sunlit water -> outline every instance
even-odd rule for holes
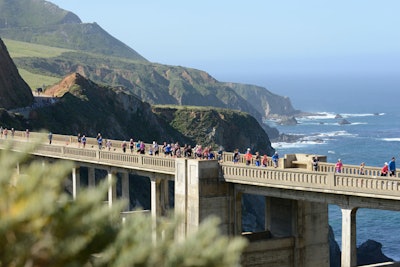
[[[270,122],[266,123],[276,126],[282,133],[304,135],[297,143],[273,143],[273,147],[282,155],[292,153],[301,153],[327,155],[327,161],[333,163],[340,157],[344,164],[358,165],[364,161],[366,165],[380,167],[394,156],[399,159],[396,167],[400,168],[400,157],[399,153],[400,141],[400,115],[394,110],[389,109],[379,111],[372,107],[370,112],[362,113],[340,113],[340,111],[323,111],[321,116],[316,116],[305,118],[298,118],[298,125],[292,126],[280,126]],[[370,239],[380,242],[383,246],[384,255],[400,261],[400,245],[398,241],[400,234],[400,212],[365,209],[358,209],[357,214],[357,246]],[[329,209],[329,221],[334,231],[336,239],[341,246],[341,212],[339,207],[331,205]],[[340,125],[335,117],[337,113],[352,124],[346,125]]]

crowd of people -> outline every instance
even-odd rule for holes
[[[120,144],[120,148],[123,153],[132,153],[152,155],[162,155],[166,157],[204,159],[210,160],[215,159],[222,162],[224,150],[222,146],[217,149],[213,149],[212,146],[203,146],[198,144],[193,147],[185,143],[182,147],[178,142],[171,143],[163,142],[161,146],[156,140],[149,144],[146,145],[142,140],[135,141],[132,137],[129,141],[125,140]],[[267,167],[269,159],[265,153],[262,157],[259,152],[255,152],[254,157],[249,147],[243,157],[247,165],[251,165]],[[114,151],[118,149],[112,142],[110,139],[104,140],[101,133],[98,133],[96,137],[98,149],[101,150],[105,149],[109,151]],[[87,140],[85,135],[79,133],[77,136],[78,147],[85,148]],[[237,148],[233,153],[233,163],[239,163],[242,156]],[[276,152],[270,157],[274,167],[278,168],[279,156],[277,152]]]
[[[385,176],[396,177],[396,168],[395,157],[392,157],[390,161],[389,162],[385,162],[382,167],[380,172],[380,176]],[[343,164],[341,159],[338,159],[335,165],[335,171],[336,173],[340,173],[342,172]],[[366,169],[365,168],[365,162],[361,162],[359,167],[358,174],[362,175],[366,175],[367,173]]]
[[[203,147],[202,145],[197,145],[193,147],[189,145],[180,146],[179,142],[173,143],[164,142],[161,146],[154,140],[151,145],[147,145],[142,141],[137,141],[136,143],[132,137],[129,141],[123,141],[121,144],[121,149],[123,153],[126,153],[129,148],[130,153],[147,154],[156,156],[162,154],[166,157],[205,159],[211,160],[214,159],[218,159],[218,161],[222,161],[222,156],[224,152],[222,146],[216,151],[210,146]],[[267,167],[269,159],[265,153],[262,157],[258,151],[253,155],[250,148],[247,149],[243,156],[245,164],[248,166],[253,164],[258,167],[258,166]],[[396,168],[395,157],[392,157],[389,162],[385,162],[380,172],[381,177],[382,176],[396,177]],[[109,138],[104,141],[100,132],[96,137],[97,143],[99,149],[116,150],[113,146],[112,142]],[[15,130],[13,127],[9,130],[0,126],[0,138],[4,138],[7,139],[9,135],[13,138],[15,134]],[[85,148],[87,143],[87,136],[79,133],[77,136],[78,147]],[[234,149],[232,157],[233,164],[239,163],[242,156],[238,149]],[[278,152],[275,152],[270,159],[274,168],[277,168],[279,164],[279,156]],[[319,171],[319,160],[317,156],[313,156],[311,164],[314,171]],[[334,169],[335,173],[341,173],[343,168],[342,160],[339,158],[336,163]],[[362,162],[359,167],[358,174],[362,175],[366,175],[365,162]],[[49,131],[48,136],[49,144],[52,144],[53,134]],[[29,129],[26,129],[25,136],[29,140]]]
[[[128,152],[132,153],[154,155],[161,155],[180,158],[180,157],[200,159],[215,159],[216,157],[220,160],[222,160],[223,147],[221,147],[216,153],[211,146],[204,147],[201,145],[196,145],[193,149],[191,145],[184,144],[186,145],[182,146],[177,142],[173,143],[162,142],[164,143],[160,146],[155,140],[151,144],[147,145],[142,140],[135,141],[132,137],[129,141],[123,140],[120,148],[124,154]],[[117,148],[112,144],[112,140],[108,139],[104,140],[100,132],[96,137],[98,148],[100,150],[105,149],[109,151],[113,150],[114,152]],[[77,136],[78,147],[85,148],[87,140],[85,135],[81,135],[80,132]]]

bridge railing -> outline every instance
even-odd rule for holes
[[[235,180],[242,183],[259,183],[278,184],[282,187],[288,186],[305,187],[315,190],[327,189],[345,191],[353,191],[363,193],[375,193],[376,190],[384,191],[389,194],[395,192],[398,196],[399,179],[400,175],[396,172],[396,177],[386,177],[380,176],[380,167],[365,166],[365,175],[359,175],[359,166],[355,165],[344,164],[340,174],[334,174],[335,164],[321,161],[319,164],[318,171],[312,171],[311,155],[302,154],[300,155],[293,154],[283,155],[278,168],[273,168],[272,163],[269,156],[268,167],[254,167],[254,158],[251,166],[246,166],[243,155],[240,159],[238,164],[233,163],[233,153],[229,152],[224,152],[221,164],[224,175],[226,179]],[[171,174],[175,173],[175,161],[173,157],[151,156],[134,153],[122,153],[120,149],[114,151],[100,150],[95,146],[96,142],[96,138],[89,138],[90,142],[93,143],[94,148],[88,147],[86,149],[78,148],[77,143],[77,138],[73,136],[60,135],[54,134],[53,139],[54,143],[51,145],[45,143],[35,148],[35,154],[82,161],[99,163],[105,165],[112,165],[131,168],[143,168]],[[15,146],[22,150],[24,146],[28,145],[26,134],[24,131],[15,131]],[[32,132],[29,137],[31,140],[36,139],[46,140],[48,133],[42,133]],[[116,144],[121,143],[121,141],[112,140]],[[6,140],[1,139],[1,144]]]
[[[221,163],[223,177],[226,181],[239,183],[257,185],[264,185],[281,188],[288,188],[302,190],[328,192],[342,194],[348,192],[352,194],[372,194],[375,196],[379,195],[384,198],[387,197],[395,197],[400,199],[400,180],[396,177],[372,176],[368,175],[350,174],[345,172],[355,172],[356,168],[348,168],[347,171],[340,173],[334,173],[333,170],[328,172],[316,171],[311,171],[300,169],[286,169],[246,166],[242,166],[229,163]],[[325,167],[330,167],[328,163]]]
[[[170,174],[175,174],[175,162],[174,158],[157,157],[133,153],[124,153],[105,150],[93,149],[86,149],[68,146],[67,145],[59,146],[61,145],[40,144],[35,146],[33,142],[28,142],[15,139],[12,142],[11,150],[23,151],[27,150],[27,146],[34,146],[34,148],[32,153],[36,155],[72,160],[73,161],[79,161],[91,163],[96,163],[104,165],[112,165],[118,167],[155,170],[153,171]],[[0,139],[0,146],[5,147],[7,143],[6,142],[11,140]]]

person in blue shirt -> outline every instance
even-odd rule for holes
[[[395,161],[395,157],[392,157],[391,161],[389,163],[388,167],[390,175],[391,176],[396,176],[396,168]]]
[[[274,168],[277,168],[278,167],[278,163],[279,157],[278,152],[275,152],[273,156],[271,157],[273,162]]]

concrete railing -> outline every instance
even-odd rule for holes
[[[40,144],[35,146],[33,140],[34,137],[30,137],[32,142],[21,141],[17,136],[11,140],[0,139],[0,147],[3,148],[10,144],[10,149],[17,151],[24,151],[29,150],[28,146],[33,146],[34,148],[32,154],[49,157],[85,162],[118,167],[153,171],[158,173],[175,174],[175,162],[174,158],[170,158],[151,156],[134,153],[126,153],[104,150],[72,147],[68,145],[61,145],[55,141],[51,144]],[[13,143],[7,143],[7,141],[11,141]]]
[[[380,194],[387,197],[400,197],[400,182],[398,173],[393,177],[380,177],[380,168],[365,166],[365,175],[359,175],[359,166],[343,164],[342,173],[334,173],[335,163],[319,162],[318,171],[312,171],[311,162],[312,155],[302,154],[292,154],[284,155],[280,160],[278,168],[273,168],[269,157],[268,167],[255,167],[253,162],[251,166],[246,166],[243,157],[237,165],[232,162],[233,153],[225,151],[221,163],[223,179],[232,182],[243,184],[265,185],[283,188],[289,188],[302,190],[317,191],[343,192],[359,194]],[[45,156],[119,167],[137,169],[175,175],[175,159],[171,157],[157,156],[152,156],[129,152],[123,153],[121,149],[111,150],[99,150],[95,138],[88,138],[87,148],[78,147],[77,138],[72,136],[58,135],[53,134],[53,141],[52,145],[44,143],[36,147],[33,154]],[[13,149],[20,151],[25,150],[27,145],[33,143],[34,139],[47,140],[47,133],[30,133],[28,142],[25,132],[16,131],[13,139],[8,135],[8,141],[13,140]],[[7,143],[3,137],[0,141],[2,148]],[[121,144],[119,140],[111,140],[115,144]],[[327,160],[323,156],[320,158]]]
[[[285,169],[257,167],[241,166],[229,163],[222,163],[221,165],[223,178],[227,181],[236,183],[254,185],[293,189],[309,191],[332,193],[349,194],[370,195],[375,197],[379,196],[383,198],[400,198],[400,180],[395,177],[389,177],[375,176],[352,174],[316,171],[316,172],[299,169]],[[351,167],[349,170],[354,171]]]

